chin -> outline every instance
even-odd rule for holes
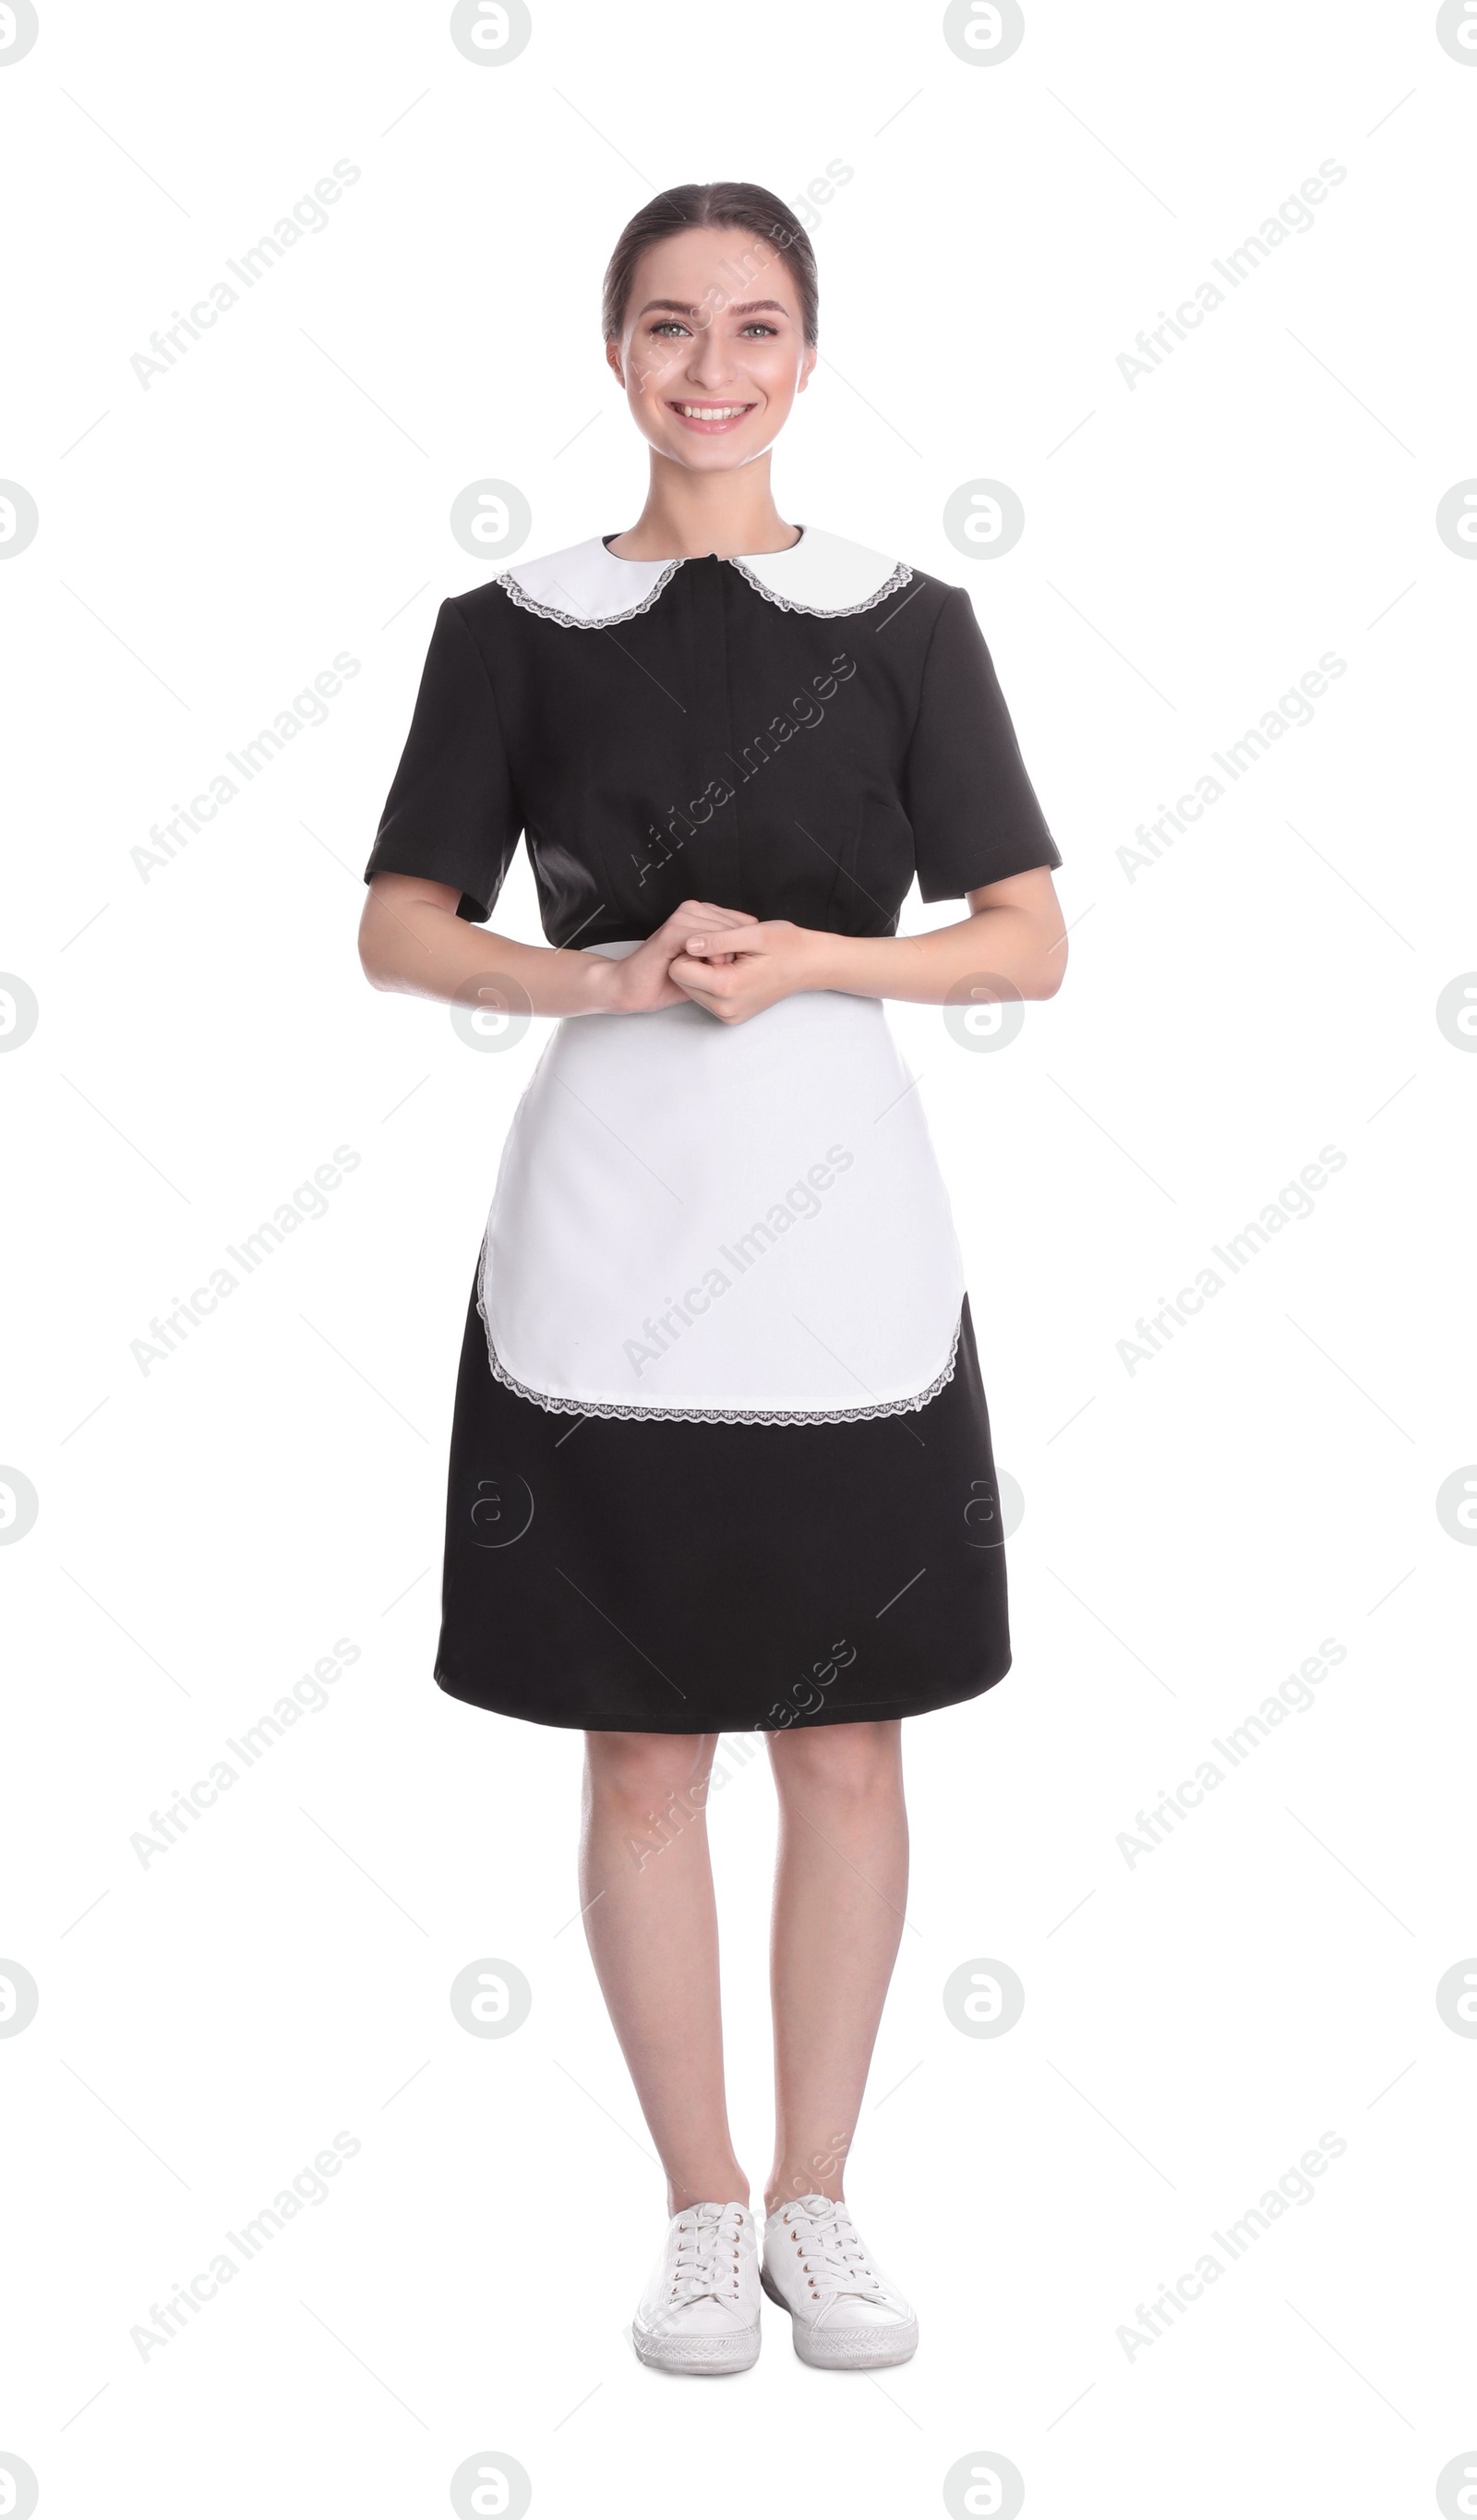
[[[738,470],[770,450],[778,433],[778,427],[770,426],[745,438],[694,439],[681,432],[675,442],[664,433],[652,440],[662,453],[688,470],[699,472]]]
[[[736,447],[732,443],[697,445],[685,441],[678,445],[665,445],[663,450],[686,469],[705,472],[738,469],[751,458],[751,451]]]

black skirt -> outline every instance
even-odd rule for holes
[[[448,1694],[488,1710],[556,1727],[669,1733],[765,1731],[909,1716],[960,1702],[991,1688],[1010,1667],[1005,1553],[988,1416],[966,1298],[954,1372],[940,1392],[918,1411],[845,1422],[730,1425],[559,1415],[523,1398],[492,1374],[474,1283],[462,1353],[451,1446],[437,1682]]]

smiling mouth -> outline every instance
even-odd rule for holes
[[[737,426],[756,407],[753,403],[711,403],[669,401],[668,408],[687,425],[708,431],[717,431]]]

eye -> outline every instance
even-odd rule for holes
[[[778,328],[756,320],[744,326],[741,331],[748,334],[773,338],[778,338]]]
[[[665,335],[674,335],[686,333],[689,329],[676,318],[658,319],[649,329],[653,337]]]

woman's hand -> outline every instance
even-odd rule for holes
[[[691,993],[670,977],[670,968],[691,937],[700,932],[711,946],[714,972],[733,958],[724,941],[739,930],[755,930],[758,924],[752,914],[690,900],[682,904],[633,954],[619,959],[604,958],[608,964],[608,977],[602,976],[601,1002],[604,1012],[626,1013],[644,1012],[682,1004]]]
[[[671,981],[722,1022],[739,1023],[792,993],[828,991],[932,1005],[1007,999],[1048,999],[1060,987],[1066,959],[1065,924],[1048,868],[1035,868],[967,892],[969,918],[914,935],[848,936],[776,921],[746,924],[738,935],[721,934],[712,922],[692,930],[669,965]]]
[[[739,1023],[789,995],[829,985],[821,975],[820,953],[834,940],[786,921],[747,922],[737,934],[710,922],[690,924],[682,948],[669,963],[670,978],[684,994],[725,1023]]]

